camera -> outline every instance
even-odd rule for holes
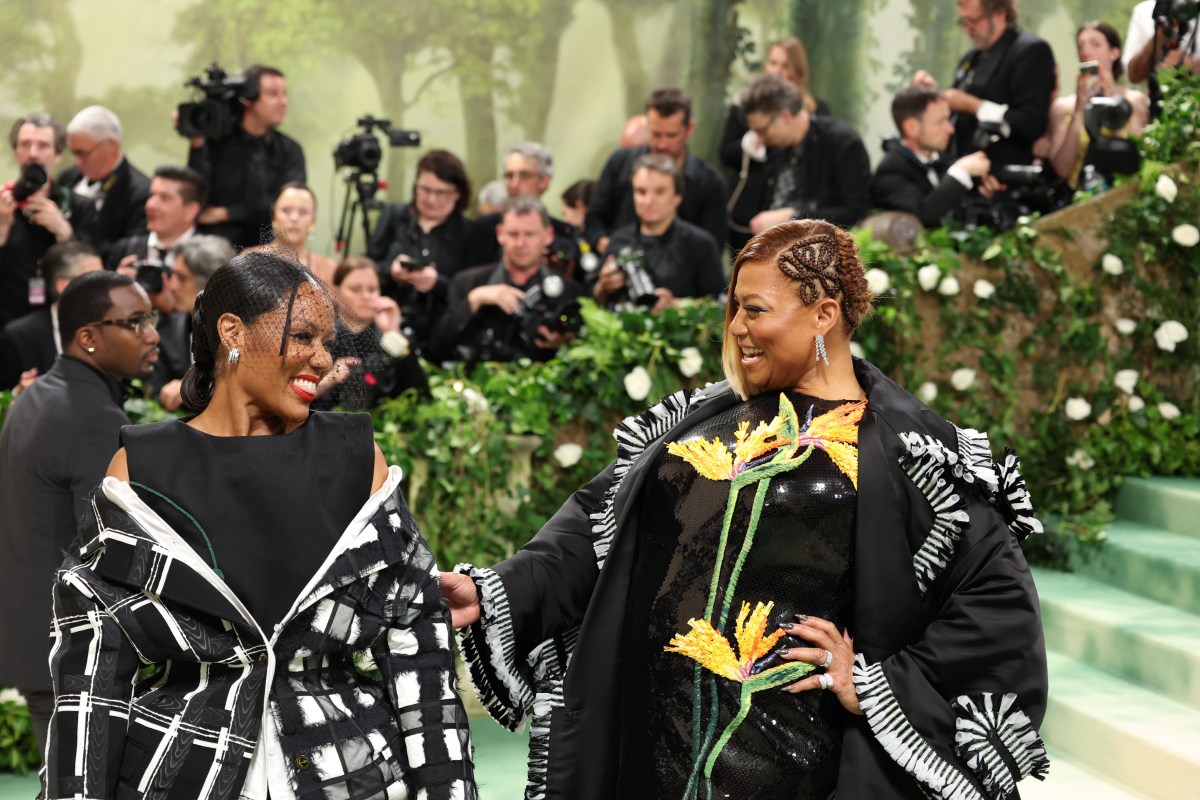
[[[420,147],[421,139],[419,131],[396,129],[392,128],[390,120],[374,118],[371,114],[358,119],[356,124],[362,129],[338,144],[333,153],[336,169],[348,168],[369,174],[376,174],[382,159],[382,151],[379,140],[373,131],[377,130],[387,136],[389,145],[393,147]]]
[[[165,278],[171,273],[170,268],[164,264],[143,259],[136,261],[133,265],[136,270],[135,281],[149,294],[155,294],[163,291]]]
[[[1046,214],[1064,207],[1071,202],[1072,192],[1065,182],[1054,173],[1039,165],[1006,164],[995,166],[991,174],[1008,188],[989,199],[973,195],[968,197],[963,206],[963,219],[967,228],[985,226],[996,232],[1007,231],[1016,226],[1018,218],[1034,213]]]
[[[199,101],[180,104],[177,109],[177,130],[181,135],[192,138],[201,137],[212,140],[219,140],[231,134],[239,125],[243,112],[243,102],[249,100],[246,79],[240,75],[229,76],[216,62],[206,68],[203,76],[194,77],[185,83],[185,87],[196,89],[203,96]]]
[[[1105,184],[1111,184],[1115,174],[1134,174],[1140,167],[1140,154],[1135,144],[1127,139],[1113,135],[1125,127],[1132,114],[1132,108],[1128,100],[1122,97],[1108,97],[1102,96],[1090,99],[1084,109],[1084,125],[1090,139],[1085,168],[1090,167],[1088,179],[1083,182],[1085,188],[1100,188]]]
[[[528,288],[521,303],[511,316],[491,317],[491,323],[467,334],[456,348],[463,362],[470,364],[491,361],[512,361],[525,357],[536,358],[547,352],[536,343],[541,337],[540,328],[544,326],[551,333],[578,335],[582,331],[583,320],[578,299],[566,296],[566,284],[562,277],[548,273],[539,283]]]
[[[17,178],[5,184],[4,188],[9,190],[15,203],[18,208],[23,207],[31,196],[48,183],[48,174],[44,167],[34,161],[22,167]]]
[[[626,247],[620,250],[615,259],[616,266],[625,274],[625,286],[620,295],[621,299],[633,306],[647,308],[654,306],[658,302],[657,287],[648,269],[644,251]]]
[[[1200,2],[1196,0],[1157,0],[1152,11],[1152,15],[1156,22],[1168,29],[1180,29],[1197,18],[1200,13]],[[1179,42],[1175,41],[1170,44],[1170,49],[1178,48]]]

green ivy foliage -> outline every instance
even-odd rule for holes
[[[38,768],[41,760],[33,733],[32,721],[26,704],[11,695],[15,694],[14,690],[2,690],[3,697],[0,701],[0,770],[22,774]]]

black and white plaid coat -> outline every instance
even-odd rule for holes
[[[56,699],[42,783],[45,798],[201,798],[382,800],[476,798],[468,723],[456,690],[449,615],[441,602],[434,559],[416,527],[399,490],[400,471],[393,466],[386,482],[368,501],[286,617],[268,639],[240,602],[201,558],[124,483],[110,477],[94,492],[77,553],[69,555],[55,581],[50,664]]]

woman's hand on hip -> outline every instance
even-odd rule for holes
[[[442,596],[451,612],[452,624],[455,629],[460,629],[480,621],[481,611],[478,590],[472,577],[456,572],[441,572],[439,584]]]
[[[797,622],[780,626],[790,635],[800,637],[812,643],[814,647],[792,647],[781,657],[788,660],[808,662],[820,667],[825,664],[825,671],[818,670],[784,689],[793,693],[826,689],[836,695],[841,704],[850,712],[857,715],[863,715],[853,683],[852,674],[855,657],[853,641],[847,632],[840,632],[834,624],[824,619],[800,615]]]

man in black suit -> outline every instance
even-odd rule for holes
[[[959,61],[953,86],[942,93],[954,114],[955,132],[953,158],[981,149],[976,133],[983,122],[997,127],[999,139],[986,148],[993,165],[1030,164],[1034,158],[1032,147],[1047,129],[1053,92],[1057,82],[1055,60],[1049,44],[1035,35],[1017,28],[1016,0],[957,0],[959,23],[976,46]],[[919,71],[914,79],[915,83],[937,88],[936,81],[926,71]]]
[[[856,131],[845,123],[830,117],[814,116],[806,109],[803,91],[790,82],[773,75],[762,75],[741,94],[740,107],[750,128],[767,148],[766,179],[758,188],[756,197],[743,199],[738,205],[752,215],[746,220],[740,220],[753,234],[783,222],[800,218],[818,218],[845,227],[853,225],[866,214],[870,206],[868,190],[870,166],[866,149]]]
[[[40,260],[41,274],[46,282],[47,298],[51,303],[5,325],[0,333],[0,390],[15,388],[18,393],[40,375],[45,375],[62,351],[57,314],[58,299],[71,280],[82,273],[103,270],[103,265],[95,248],[86,243],[72,240],[53,245]]]
[[[129,266],[140,260],[170,266],[169,252],[195,235],[197,220],[206,201],[207,183],[203,176],[190,168],[177,166],[161,166],[155,170],[145,208],[147,231],[121,239],[110,250],[105,264],[110,269]]]
[[[63,171],[58,178],[59,184],[68,187],[78,196],[90,199],[96,211],[92,224],[82,234],[99,249],[103,259],[116,241],[124,237],[146,233],[146,219],[144,207],[150,191],[150,179],[126,159],[121,148],[122,127],[117,116],[109,109],[94,104],[82,110],[67,124],[67,145],[75,160],[75,165]]]
[[[633,165],[640,156],[650,153],[669,156],[683,172],[686,191],[678,212],[679,217],[708,231],[718,243],[724,243],[726,235],[726,186],[721,174],[690,152],[688,142],[694,130],[695,121],[691,116],[691,99],[682,89],[671,87],[655,90],[647,100],[646,114],[650,145],[620,149],[610,156],[594,189],[585,219],[586,237],[598,253],[605,252],[610,237],[617,228],[636,223],[631,184]]]
[[[954,131],[948,104],[935,89],[920,85],[909,85],[896,94],[892,103],[892,116],[901,135],[900,141],[888,149],[872,177],[871,194],[873,205],[878,209],[904,211],[917,215],[925,227],[935,227],[948,215],[959,209],[977,178],[981,183],[981,191],[988,194],[997,188],[997,181],[989,175],[990,161],[984,151],[975,151],[948,165],[938,155],[947,148]]]
[[[94,210],[89,200],[77,197],[68,189],[47,180],[22,202],[14,198],[12,189],[0,185],[0,326],[27,314],[44,301],[44,281],[37,275],[38,261],[51,245],[74,238],[89,227]],[[11,128],[9,139],[17,165],[25,176],[41,168],[40,178],[46,176],[59,164],[66,143],[66,130],[52,117],[42,111],[21,116]]]
[[[50,370],[12,403],[0,432],[0,551],[0,605],[6,617],[0,628],[0,684],[17,687],[27,698],[39,747],[43,751],[53,702],[48,665],[52,579],[64,552],[76,534],[77,521],[87,509],[86,496],[99,484],[119,446],[120,428],[129,422],[122,410],[118,380],[149,377],[157,356],[157,335],[149,299],[130,277],[105,270],[79,276],[66,287],[58,307],[64,354]]]

